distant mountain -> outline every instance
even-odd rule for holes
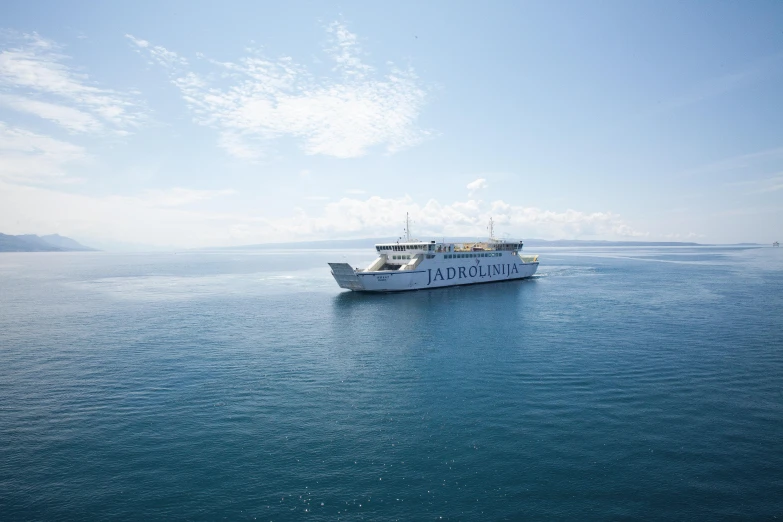
[[[637,241],[618,241],[596,240],[555,240],[529,239],[524,242],[526,246],[563,247],[644,247],[651,247],[674,246],[682,247],[693,246],[712,246],[693,242],[659,242]]]
[[[43,236],[39,236],[31,234],[19,235],[9,235],[0,233],[0,252],[51,252],[74,251],[94,251],[94,249],[85,246],[72,239],[56,234]]]
[[[62,250],[77,251],[85,251],[94,250],[94,249],[86,247],[73,239],[56,234],[41,236],[42,240],[49,244],[64,249]]]

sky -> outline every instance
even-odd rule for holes
[[[409,212],[417,238],[484,236],[491,216],[497,236],[515,238],[772,243],[783,235],[783,2],[611,1],[410,2],[3,2],[0,6],[0,233],[62,234],[99,248],[228,246],[273,242],[400,236]]]

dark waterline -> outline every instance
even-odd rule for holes
[[[539,274],[530,280],[397,294],[341,293],[324,263],[345,260],[359,266],[370,260],[366,251],[124,255],[93,253],[0,254],[0,519],[173,518],[196,519],[344,519],[697,518],[770,518],[783,515],[783,253],[780,249],[702,248],[556,249],[541,249]]]

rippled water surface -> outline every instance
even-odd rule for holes
[[[369,262],[372,252],[303,251],[246,253],[118,255],[102,253],[0,255],[0,520],[114,518],[381,520],[565,518],[770,518],[783,516],[783,249],[696,248],[620,249],[540,249],[540,273],[532,280],[396,294],[364,295],[339,291],[328,272],[327,261]]]

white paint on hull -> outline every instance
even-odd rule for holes
[[[387,292],[414,290],[523,279],[534,275],[538,267],[537,257],[533,262],[528,256],[524,259],[518,255],[507,252],[498,257],[449,259],[442,255],[437,255],[432,259],[423,259],[414,270],[397,270],[369,271],[355,270],[345,263],[332,263],[332,273],[340,286],[356,291]]]

